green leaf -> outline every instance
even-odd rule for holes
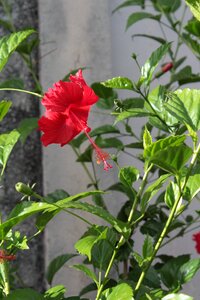
[[[23,41],[29,36],[33,33],[36,32],[32,29],[28,29],[30,30],[21,31],[13,33],[9,35],[5,36],[0,39],[0,71],[2,71],[10,56]]]
[[[159,140],[153,143],[144,150],[144,157],[146,158],[150,158],[157,154],[158,153],[163,150],[167,150],[169,147],[182,145],[184,142],[186,138],[186,135],[178,135],[176,136],[169,136],[163,139],[159,139]]]
[[[193,168],[192,172],[189,177],[187,181],[186,187],[184,193],[184,199],[190,201],[197,195],[200,190],[200,184],[199,186],[200,178],[200,165],[198,164]]]
[[[131,108],[133,109],[129,109],[120,113],[112,113],[116,115],[117,115],[115,122],[115,124],[120,121],[122,121],[129,118],[136,117],[145,117],[150,116],[155,114],[148,111],[144,108],[145,109],[135,108]]]
[[[128,0],[126,1],[115,8],[112,12],[113,13],[114,13],[120,9],[126,7],[130,6],[134,6],[138,5],[142,7],[144,6],[144,4],[145,0]]]
[[[190,260],[181,266],[179,276],[180,274],[180,280],[182,284],[189,282],[194,277],[196,273],[200,268],[200,259],[198,258]]]
[[[1,175],[2,175],[4,171],[10,154],[13,148],[17,142],[20,136],[20,133],[16,130],[14,130],[8,133],[2,134],[0,136],[0,165],[2,166]]]
[[[143,37],[151,39],[156,41],[162,44],[165,44],[166,42],[166,40],[162,38],[155,36],[144,34],[133,34],[132,36],[133,38],[138,37]]]
[[[187,111],[187,113],[192,121],[192,126],[190,126],[196,130],[196,131],[200,129],[200,90],[186,88],[186,89],[181,90],[177,90],[175,93],[182,102],[184,105]],[[184,120],[189,126],[189,120],[186,116]],[[187,123],[186,121],[187,119]]]
[[[76,256],[76,254],[65,254],[58,256],[51,261],[48,267],[46,274],[46,278],[49,284],[51,285],[54,277],[56,273],[60,270],[67,261]]]
[[[166,43],[162,45],[153,52],[149,58],[145,63],[141,70],[141,76],[139,80],[139,85],[143,84],[144,83],[145,85],[149,85],[150,82],[152,77],[153,73],[157,66],[160,61],[169,50],[170,48],[171,43]]]
[[[143,135],[143,145],[144,149],[145,149],[152,144],[152,139],[151,135],[146,126],[145,127]]]
[[[142,20],[145,19],[152,19],[158,21],[160,20],[161,16],[162,15],[154,15],[150,13],[144,12],[134,12],[136,13],[132,13],[128,18],[126,26],[126,30],[131,26],[137,22]]]
[[[96,144],[101,148],[112,148],[123,149],[124,147],[124,146],[121,140],[120,140],[116,138],[106,138],[108,139],[102,138],[100,135],[95,141]]]
[[[53,203],[61,199],[66,199],[64,198],[70,197],[69,193],[64,190],[60,189],[55,190],[54,192],[50,193],[45,196],[45,200],[49,203]]]
[[[93,191],[81,193],[73,196],[67,197],[66,196],[67,195],[69,194],[64,191],[60,190],[59,190],[53,195],[51,194],[46,196],[45,199],[50,205],[42,214],[38,216],[36,221],[36,225],[40,233],[44,229],[48,222],[65,207],[70,207],[68,203],[72,201],[76,201],[85,197],[96,195],[98,195],[104,192],[98,191]],[[66,198],[65,198],[61,200],[57,201],[58,199],[63,198],[64,195]],[[51,203],[55,203],[52,206]]]
[[[176,294],[172,293],[174,294],[169,294],[166,296],[161,299],[163,300],[193,300],[193,297],[189,296],[185,294]]]
[[[186,44],[192,51],[197,57],[199,60],[200,58],[200,44],[197,39],[192,38],[190,34],[186,34],[184,33],[183,32],[182,37],[183,40]]]
[[[132,187],[133,182],[137,181],[139,178],[139,170],[131,166],[126,166],[128,167],[124,167],[120,169],[119,174],[119,178],[120,180],[125,186]]]
[[[26,288],[22,289],[17,289],[11,292],[8,296],[3,299],[5,300],[37,300],[44,300],[44,298],[41,294],[34,290],[30,288]]]
[[[141,206],[142,212],[144,212],[146,208],[147,205],[156,193],[161,189],[163,185],[169,177],[171,175],[167,174],[165,174],[161,176],[150,185],[149,185],[144,194],[141,201]]]
[[[11,88],[24,89],[24,83],[22,79],[16,78],[13,78],[6,80],[2,82],[0,82],[0,88]]]
[[[180,8],[181,4],[181,0],[155,0],[157,1],[153,1],[153,4],[155,8],[156,9],[162,13],[162,14],[166,13],[166,14],[174,12],[179,8]]]
[[[91,255],[91,259],[93,266],[100,269],[101,270],[106,270],[113,254],[114,249],[116,244],[117,239],[116,238],[116,232],[114,232],[114,230],[110,228],[107,228],[106,233],[106,238],[102,239],[100,239],[93,245]]]
[[[8,219],[0,225],[0,238],[1,240],[5,238],[6,234],[8,233],[10,229],[26,219],[27,218],[37,213],[45,210],[46,209],[51,208],[51,204],[50,206],[49,204],[40,202],[41,203],[29,201],[23,201],[15,206],[15,208],[13,209],[8,217]]]
[[[142,250],[144,260],[145,259],[147,259],[151,257],[153,253],[154,248],[153,247],[153,241],[152,236],[151,238],[148,234],[145,238]]]
[[[169,132],[169,127],[172,128],[177,125],[178,121],[175,117],[174,117],[165,109],[164,104],[166,101],[166,88],[163,86],[158,86],[149,93],[148,99],[151,105],[151,107],[146,101],[145,106],[145,107],[149,112],[154,114],[154,116],[150,116],[149,121],[150,124],[154,127],[156,127],[164,131]],[[155,110],[157,114],[157,115],[156,117],[155,115]],[[158,119],[158,117],[159,115],[160,119]],[[162,120],[164,121],[162,123],[161,119]]]
[[[93,235],[89,235],[89,236],[84,237],[77,241],[75,245],[74,246],[77,251],[83,255],[87,255],[88,259],[91,260],[91,251],[94,244],[97,240],[97,236]]]
[[[119,284],[113,288],[106,289],[102,294],[106,297],[104,299],[104,297],[100,300],[105,300],[103,299],[110,300],[134,300],[133,297],[133,291],[131,287],[126,283],[122,283],[120,284]]]
[[[22,120],[19,125],[18,130],[20,134],[20,140],[23,142],[21,143],[25,143],[25,142],[27,138],[30,134],[32,132],[38,128],[38,118],[26,118]]]
[[[78,264],[77,265],[73,265],[73,269],[74,268],[83,272],[98,285],[98,281],[96,276],[94,272],[90,269],[84,265]]]
[[[191,148],[185,145],[181,145],[179,146],[170,147],[167,149],[159,152],[154,156],[149,159],[149,162],[154,164],[166,171],[173,174],[177,174],[179,173],[181,169],[191,157],[193,152]]]
[[[182,96],[178,91],[175,93],[170,93],[168,97],[169,97],[169,99],[164,105],[165,109],[173,116],[183,124],[187,124],[188,125],[194,130],[196,129],[194,122],[198,121],[197,120],[192,118],[191,114],[189,113],[187,109],[186,104],[181,98],[180,100],[179,94]],[[190,97],[192,103],[193,100],[193,99],[194,98]],[[186,100],[190,101],[189,98]],[[199,119],[199,123],[200,125],[200,121]],[[198,112],[199,111],[195,112],[198,113]]]
[[[191,260],[189,255],[180,255],[182,256],[175,257],[171,259],[166,262],[165,263],[161,270],[160,269],[161,278],[166,287],[170,288],[171,290],[176,288],[180,286],[180,270],[181,266]]]
[[[117,95],[112,88],[109,88],[104,86],[100,83],[98,82],[96,82],[92,84],[91,87],[94,91],[97,96],[99,96],[99,99],[97,103],[96,102],[96,106],[102,109],[112,109],[114,105],[114,99],[118,98],[117,97]]]
[[[190,19],[184,28],[186,30],[191,34],[193,34],[195,36],[199,37],[200,35],[200,22],[198,20],[192,19],[191,20]]]
[[[179,197],[180,193],[178,185],[172,181],[171,181],[168,186],[165,193],[165,202],[167,206],[168,206],[171,210],[177,198]]]
[[[2,121],[4,117],[5,117],[8,112],[9,108],[11,107],[12,103],[11,101],[3,100],[0,102],[0,121]]]
[[[134,90],[132,81],[128,78],[124,77],[114,77],[116,78],[109,79],[106,81],[102,82],[102,83],[105,87],[119,89],[124,89],[133,91]]]
[[[185,0],[188,5],[190,8],[193,14],[197,19],[199,22],[200,20],[200,5],[199,0]]]
[[[79,155],[76,161],[79,162],[92,162],[92,155],[93,149],[91,145],[89,145],[82,154]]]
[[[97,216],[106,221],[110,224],[119,232],[125,234],[126,234],[128,230],[128,234],[129,232],[129,231],[126,226],[126,224],[118,220],[107,211],[104,209],[100,207],[95,206],[88,203],[77,202],[69,201],[71,202],[61,203],[58,202],[59,206],[63,207],[64,208],[70,208],[82,210],[90,213]]]
[[[66,292],[66,288],[62,285],[58,285],[56,286],[55,286],[47,290],[44,294],[44,299],[47,300],[63,300],[64,294]]]

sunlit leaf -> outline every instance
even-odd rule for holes
[[[16,130],[14,130],[8,133],[2,134],[0,136],[0,164],[2,168],[1,171],[1,175],[2,175],[4,171],[10,154],[13,148],[17,142],[20,136],[20,133]]]
[[[9,35],[5,36],[0,39],[0,71],[2,71],[10,56],[23,41],[29,36],[33,33],[36,32],[32,29],[28,29],[30,30],[26,30],[13,33]]]
[[[149,58],[145,63],[141,70],[141,76],[139,80],[139,85],[143,84],[143,83],[147,85],[150,83],[153,73],[161,59],[162,59],[169,49],[171,44],[169,43],[165,43],[158,48],[151,54]]]
[[[11,107],[12,103],[11,101],[3,100],[0,102],[0,121],[2,121],[8,112],[10,107]]]
[[[105,87],[112,88],[120,89],[133,90],[133,85],[132,81],[128,78],[124,77],[114,77],[116,78],[109,79],[106,81],[102,82],[102,83]]]

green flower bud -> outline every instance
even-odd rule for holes
[[[32,196],[34,193],[34,192],[31,187],[21,182],[18,182],[15,186],[15,187],[18,192],[28,196]]]

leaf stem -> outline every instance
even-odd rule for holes
[[[14,88],[0,88],[0,91],[13,91],[25,93],[33,95],[38,97],[40,98],[44,97],[42,95],[37,93],[26,90]]]

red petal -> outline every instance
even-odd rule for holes
[[[80,107],[71,105],[68,114],[69,112],[69,116],[74,125],[77,129],[82,130],[85,128],[87,128],[87,122],[90,109],[90,106],[82,106]]]
[[[86,85],[83,88],[83,94],[82,105],[91,105],[97,102],[99,98],[94,92],[93,89]]]
[[[48,111],[47,116],[43,116],[38,120],[39,129],[44,133],[41,138],[42,142],[44,146],[47,146],[54,143],[56,144],[60,144],[62,146],[70,142],[76,135],[80,133],[81,130],[74,126],[70,119],[66,117],[66,115],[59,113],[49,112]]]
[[[83,95],[83,91],[80,86],[72,82],[66,82],[60,81],[56,83],[55,83],[53,88],[50,88],[44,96],[42,100],[42,104],[46,107],[46,109],[50,110],[54,112],[63,112],[67,109],[70,104],[77,104],[81,102]]]
[[[74,75],[71,74],[70,77],[70,81],[80,85],[82,87],[86,85],[86,83],[82,75],[82,71],[80,68],[77,73]]]

